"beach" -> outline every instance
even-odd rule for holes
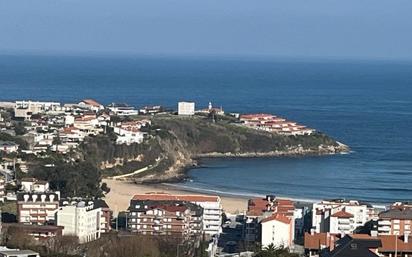
[[[162,184],[145,185],[133,183],[133,182],[126,180],[103,179],[102,182],[107,184],[110,189],[109,193],[105,195],[105,200],[108,205],[113,212],[114,216],[117,216],[118,212],[127,210],[131,199],[135,194],[139,194],[153,192],[160,192],[174,194],[181,194],[185,195],[192,194],[200,194],[193,191],[193,192],[188,189],[183,190],[174,188],[170,186]],[[225,212],[232,213],[241,213],[247,211],[247,198],[226,196],[220,196],[221,198],[223,208]]]

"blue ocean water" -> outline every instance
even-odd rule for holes
[[[193,187],[203,191],[214,191],[234,194],[253,195],[270,193],[302,199],[317,199],[341,197],[361,199],[377,203],[385,203],[397,200],[412,200],[412,62],[376,61],[273,59],[250,60],[246,59],[118,57],[72,57],[68,56],[0,55],[0,101],[20,99],[53,100],[65,102],[76,102],[83,98],[94,98],[103,103],[126,102],[137,106],[159,104],[175,108],[178,100],[193,100],[205,108],[210,101],[230,112],[269,112],[295,120],[329,134],[352,148],[352,154],[318,157],[309,157],[249,159],[220,159],[204,160],[202,167],[191,171],[192,181],[180,185]]]

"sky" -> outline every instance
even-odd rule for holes
[[[148,55],[251,56],[321,57],[328,58],[393,59],[412,59],[412,0],[221,0],[35,0],[0,0],[0,52],[79,53],[95,53]]]

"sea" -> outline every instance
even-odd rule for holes
[[[227,159],[203,159],[199,167],[189,171],[190,179],[174,186],[204,192],[243,196],[258,196],[269,194],[309,201],[337,198],[356,199],[378,204],[412,200],[412,62],[404,61],[281,58],[218,57],[112,56],[86,55],[82,56],[19,54],[0,54],[0,101],[12,101],[18,99],[57,101],[68,103],[77,102],[85,98],[93,98],[105,104],[116,102],[128,103],[135,106],[160,105],[176,109],[178,101],[185,100],[196,101],[196,108],[205,108],[210,101],[215,107],[223,107],[226,112],[243,113],[270,113],[293,120],[328,134],[337,140],[351,147],[351,153],[325,156]]]

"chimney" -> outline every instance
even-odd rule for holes
[[[405,243],[409,243],[409,234],[410,233],[406,232],[404,234],[404,241]]]
[[[310,229],[310,234],[313,235],[315,234],[315,229],[313,228]]]

